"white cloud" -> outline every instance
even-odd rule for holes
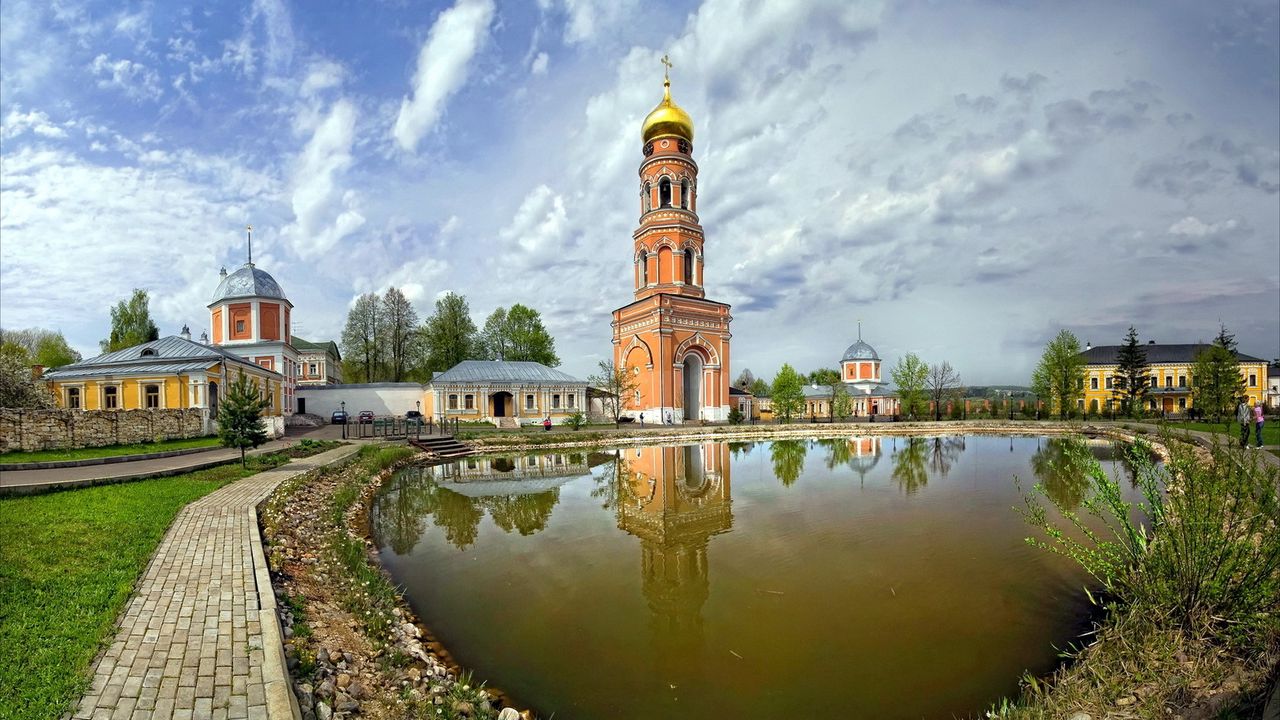
[[[545,185],[539,185],[525,198],[509,225],[499,231],[499,237],[515,245],[533,257],[543,260],[554,260],[559,254],[556,249],[565,246],[567,227],[567,218],[563,198]]]
[[[494,14],[493,0],[459,0],[454,6],[440,13],[419,53],[413,84],[412,96],[403,98],[392,134],[401,148],[413,152],[424,135],[432,129],[439,118],[447,101],[466,81],[470,64],[485,39]]]
[[[119,89],[131,98],[140,99],[158,99],[162,93],[159,84],[159,76],[155,71],[139,63],[123,58],[114,60],[104,53],[97,55],[89,66],[90,71],[100,78],[97,84],[102,89]]]
[[[545,75],[547,71],[549,60],[548,52],[543,51],[537,53],[530,64],[530,73],[535,76]]]
[[[1238,227],[1238,223],[1234,218],[1215,223],[1207,223],[1194,216],[1186,216],[1171,225],[1168,230],[1168,234],[1181,236],[1202,238],[1233,230]]]
[[[343,66],[330,60],[322,59],[312,63],[308,69],[307,74],[300,89],[300,94],[304,97],[311,97],[327,89],[341,86],[346,79],[347,73]]]
[[[33,110],[23,114],[19,108],[15,107],[5,116],[3,125],[0,125],[0,138],[16,138],[29,130],[37,135],[47,138],[65,138],[67,134],[66,130],[52,123],[47,115],[43,111]]]
[[[338,176],[351,165],[356,113],[355,107],[348,99],[339,99],[320,121],[302,152],[293,175],[291,203],[295,219],[283,232],[294,250],[301,258],[314,258],[329,251],[341,240],[357,230],[366,222],[360,211],[358,194],[353,191],[339,191]]]

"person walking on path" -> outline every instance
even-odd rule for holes
[[[550,431],[552,426],[552,422],[548,414],[544,419],[543,423],[544,431]]]
[[[1263,446],[1263,436],[1264,420],[1263,407],[1261,401],[1258,401],[1253,409],[1253,418],[1255,423],[1256,435],[1256,447],[1260,450]]]
[[[1236,418],[1240,427],[1240,447],[1245,449],[1248,445],[1250,430],[1250,425],[1254,422],[1253,414],[1247,402],[1247,398],[1241,397],[1236,410]]]

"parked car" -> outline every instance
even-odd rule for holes
[[[347,412],[339,410],[340,411],[334,411],[331,416],[331,424],[346,424],[348,418]]]
[[[358,422],[362,424],[365,423],[374,423],[375,417],[373,411],[366,410],[364,411],[360,411],[358,415]]]
[[[421,425],[423,424],[423,416],[421,412],[417,410],[410,410],[405,413],[405,418],[407,423]]]

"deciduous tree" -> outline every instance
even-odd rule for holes
[[[111,330],[109,338],[100,342],[103,353],[110,352],[159,339],[159,330],[149,314],[149,300],[147,292],[142,289],[135,289],[129,300],[123,300],[111,309]]]
[[[614,420],[615,427],[619,426],[624,409],[638,388],[638,378],[624,366],[617,366],[611,359],[599,362],[599,374],[593,375],[587,380],[594,387],[607,393],[603,399],[605,414]]]
[[[935,420],[940,420],[943,406],[946,401],[958,397],[962,392],[961,378],[948,362],[944,361],[942,363],[932,365],[929,369],[926,384],[930,398],[935,405]]]
[[[809,383],[821,386],[830,386],[842,381],[842,379],[839,371],[832,368],[821,368],[812,371],[806,376]]]
[[[764,398],[770,396],[771,390],[769,382],[762,378],[757,378],[751,383],[750,392],[756,397]]]
[[[1069,330],[1063,329],[1047,346],[1032,376],[1033,391],[1040,398],[1049,399],[1051,412],[1056,407],[1061,419],[1066,419],[1073,402],[1082,395],[1085,361],[1082,356],[1078,339]]]
[[[899,359],[898,363],[890,370],[890,377],[897,389],[901,413],[909,418],[923,415],[926,408],[926,388],[930,368],[915,353],[909,353]]]
[[[82,357],[78,351],[70,347],[62,333],[41,328],[32,328],[19,330],[0,330],[0,348],[6,348],[2,352],[11,352],[19,348],[25,355],[30,365],[39,365],[45,369],[52,369],[80,361]]]
[[[507,310],[505,326],[508,348],[506,360],[535,362],[552,367],[557,367],[561,363],[555,351],[555,341],[545,327],[538,311],[518,303]]]
[[[239,448],[241,452],[242,467],[246,465],[246,450],[251,447],[256,448],[267,441],[267,434],[262,422],[262,412],[270,406],[270,400],[260,387],[257,380],[248,377],[241,371],[227,390],[219,405],[218,416],[218,434],[222,445],[229,448]]]
[[[464,360],[476,358],[478,354],[477,329],[470,316],[469,306],[464,296],[450,292],[437,300],[435,313],[427,322],[425,328],[425,341],[427,345],[427,368],[434,373],[443,372]]]
[[[367,293],[358,297],[349,311],[341,338],[343,355],[346,359],[344,363],[344,374],[348,377],[363,376],[363,382],[374,382],[380,378],[380,367],[382,363],[382,354],[381,339],[384,334],[383,307],[378,295],[374,293]],[[356,370],[360,375],[351,374],[350,370]]]
[[[801,412],[804,404],[803,388],[804,380],[789,364],[784,364],[776,375],[771,387],[773,411],[775,417],[787,421]]]
[[[410,370],[414,343],[420,339],[418,314],[404,293],[395,287],[389,287],[381,301],[382,336],[385,353],[388,379],[395,383],[405,380]]]

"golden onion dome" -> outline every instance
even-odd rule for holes
[[[657,137],[672,135],[683,138],[691,142],[694,136],[694,127],[690,115],[671,100],[670,91],[670,83],[668,79],[664,83],[664,98],[646,117],[642,126],[642,140],[647,143]]]

